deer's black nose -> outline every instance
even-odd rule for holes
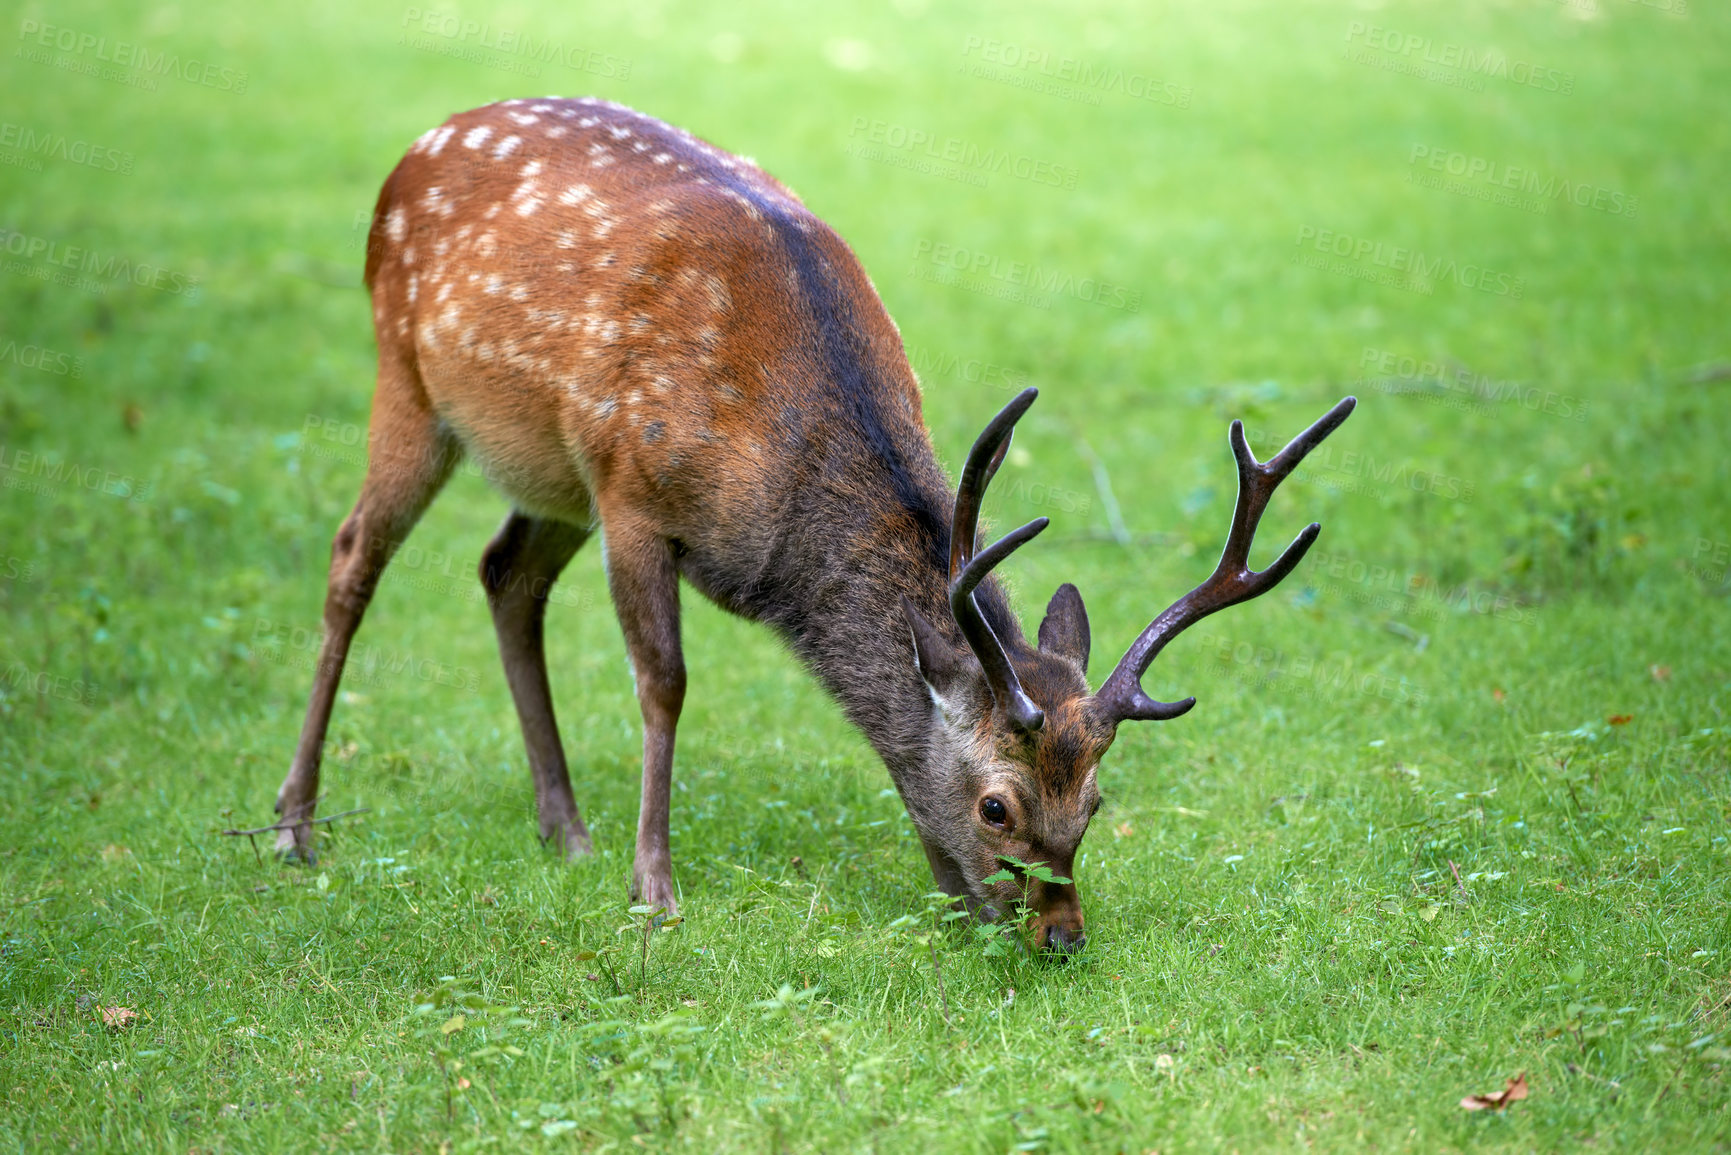
[[[1086,941],[1086,933],[1080,928],[1069,928],[1055,924],[1047,927],[1042,945],[1045,950],[1066,955],[1076,953],[1082,950]]]

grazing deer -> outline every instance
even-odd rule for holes
[[[674,735],[686,689],[679,620],[680,578],[725,609],[775,628],[884,758],[942,888],[984,915],[1027,908],[1042,946],[1068,952],[1084,941],[1076,886],[1017,875],[986,883],[1008,856],[1066,874],[1099,800],[1095,769],[1122,721],[1176,718],[1194,703],[1151,701],[1139,681],[1163,645],[1204,615],[1268,591],[1298,564],[1320,529],[1312,523],[1267,571],[1248,569],[1250,541],[1274,488],[1355,406],[1349,397],[1267,463],[1257,463],[1233,422],[1240,491],[1227,545],[1214,575],[1151,622],[1096,693],[1088,693],[1089,624],[1075,586],[1060,586],[1031,646],[990,570],[1047,526],[1043,517],[980,549],[976,529],[983,494],[1036,391],[1024,391],[989,424],[969,455],[953,502],[922,419],[920,393],[896,329],[851,249],[776,179],[682,131],[608,101],[512,100],[457,115],[418,139],[382,187],[365,263],[379,355],[366,482],[334,540],[320,660],[293,764],[278,794],[282,852],[308,855],[325,733],[349,645],[388,560],[466,452],[514,505],[479,565],[533,774],[541,834],[571,855],[588,854],[591,840],[573,797],[545,670],[543,621],[550,584],[596,528],[604,534],[606,576],[629,654],[644,724],[642,797],[631,889],[639,902],[675,909],[668,829]]]

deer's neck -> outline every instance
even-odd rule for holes
[[[899,501],[849,517],[830,510],[832,532],[807,539],[808,553],[787,569],[790,612],[780,623],[795,648],[885,762],[905,797],[919,791],[922,770],[932,765],[941,732],[930,693],[918,671],[911,631],[902,607],[903,595],[956,646],[965,645],[951,614],[947,598],[950,504],[946,490],[934,488],[923,496],[925,509],[909,508]],[[1005,642],[1021,637],[1001,588],[989,578],[975,592],[984,615]]]

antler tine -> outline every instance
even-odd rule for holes
[[[1095,697],[1113,720],[1165,720],[1179,716],[1195,705],[1194,697],[1168,704],[1149,698],[1139,681],[1161,649],[1184,629],[1212,613],[1260,595],[1273,588],[1297,566],[1321,532],[1319,523],[1310,523],[1268,569],[1259,572],[1249,569],[1249,553],[1258,524],[1276,487],[1356,408],[1356,397],[1347,396],[1267,462],[1258,462],[1248,447],[1240,420],[1233,420],[1228,436],[1238,468],[1239,485],[1231,527],[1220,560],[1211,576],[1155,618],[1131,646]]]
[[[1031,734],[1043,726],[1043,713],[1025,693],[1001,643],[981,613],[972,594],[984,577],[1011,553],[1044,530],[1050,522],[1043,516],[1014,530],[988,548],[975,553],[978,517],[985,490],[1007,453],[1014,425],[1037,397],[1037,389],[1029,388],[1017,396],[988,424],[971,449],[959,483],[952,524],[949,599],[953,617],[982,668],[994,698],[1014,725]]]
[[[963,567],[974,556],[979,513],[985,490],[1007,453],[1015,424],[1037,398],[1038,390],[1030,387],[1017,396],[988,423],[970,450],[958,487],[952,526],[951,554],[949,574],[953,584]]]
[[[1030,734],[1043,726],[1043,713],[1025,693],[1000,641],[980,612],[973,598],[973,590],[994,567],[1012,552],[1044,530],[1050,519],[1041,517],[1014,530],[970,560],[950,587],[950,603],[953,615],[981,666],[994,697],[1014,725]]]

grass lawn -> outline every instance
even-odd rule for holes
[[[1731,1144],[1731,782],[1731,478],[1724,461],[1731,388],[1731,123],[1722,114],[1731,17],[1684,0],[1419,4],[870,4],[514,3],[437,11],[393,3],[8,5],[0,161],[0,1143],[15,1151],[539,1150],[966,1151],[1724,1149]],[[1098,681],[1150,616],[1208,572],[1234,496],[1225,422],[1239,415],[1264,454],[1351,391],[1361,408],[1270,508],[1259,560],[1314,517],[1324,537],[1279,593],[1206,621],[1160,659],[1149,693],[1200,700],[1181,721],[1125,727],[1100,773],[1107,799],[1077,863],[1090,940],[1072,962],[990,951],[966,924],[928,936],[930,872],[882,765],[770,635],[687,596],[688,695],[675,774],[673,849],[684,923],[645,934],[627,904],[641,725],[596,548],[578,554],[550,612],[551,676],[595,857],[568,867],[536,844],[530,775],[473,567],[505,507],[474,471],[458,475],[383,581],[336,709],[322,811],[366,810],[325,827],[317,866],[282,866],[222,830],[268,823],[310,684],[329,541],[361,482],[374,346],[358,270],[377,187],[412,139],[456,109],[543,92],[614,97],[760,160],[851,241],[903,331],[947,468],[1016,387],[1043,389],[987,506],[998,527],[1048,513],[1055,527],[1004,569],[1027,624],[1062,580],[1089,599]],[[1531,1094],[1501,1111],[1460,1107],[1524,1072]]]

